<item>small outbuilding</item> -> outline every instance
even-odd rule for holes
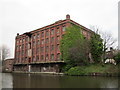
[[[13,64],[14,58],[12,58],[4,60],[3,65],[3,72],[12,72],[13,68]]]

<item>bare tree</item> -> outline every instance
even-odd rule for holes
[[[114,39],[111,33],[106,32],[102,32],[101,35],[101,36],[103,39],[104,50],[105,48],[107,50],[111,47],[115,47],[116,45],[115,44],[117,40],[118,39]]]
[[[0,61],[2,61],[6,59],[10,54],[10,52],[7,46],[6,45],[2,45],[1,47],[0,45]]]
[[[115,47],[116,45],[115,46],[117,39],[114,39],[111,33],[109,32],[102,32],[100,27],[96,26],[90,26],[90,30],[91,29],[100,35],[103,40],[103,59],[105,59],[105,54],[107,50],[111,47]]]

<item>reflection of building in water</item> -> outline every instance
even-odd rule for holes
[[[14,88],[60,88],[60,85],[59,76],[49,75],[44,74],[46,75],[42,74],[44,75],[41,74],[14,74],[13,79],[13,84],[14,82],[13,87]]]
[[[114,88],[114,90],[118,90],[119,85],[118,81],[119,81],[118,77],[108,77],[110,78],[106,78],[105,81],[106,82],[101,82],[100,84],[100,88]]]
[[[80,27],[81,31],[84,36],[85,39],[89,39],[91,34],[93,32],[85,27],[70,19],[70,15],[66,15],[66,19],[64,20],[60,20],[52,24],[38,29],[30,32],[27,32],[21,35],[17,34],[15,44],[15,54],[14,67],[14,71],[21,71],[44,72],[60,72],[59,68],[60,66],[60,65],[64,64],[64,61],[60,60],[60,56],[61,54],[59,46],[60,46],[60,40],[65,32],[65,28],[70,26],[72,25],[76,25]]]

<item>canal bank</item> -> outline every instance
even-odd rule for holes
[[[98,64],[90,64],[92,65],[83,66],[79,66],[73,67],[66,71],[65,70],[65,74],[72,76],[116,76],[116,77],[120,76],[120,68],[119,70],[120,65],[105,64],[104,65]]]
[[[34,72],[30,71],[32,72],[24,71],[13,71],[13,73],[23,73],[38,74],[47,74],[56,75],[60,75],[75,76],[99,76],[114,77],[119,77],[120,76],[119,69],[118,65],[116,66],[109,64],[103,66],[98,64],[96,65],[82,66],[77,67],[73,67],[68,70],[69,71],[63,72]]]
[[[58,75],[66,75],[64,73],[60,73],[52,72],[30,72],[18,71],[14,71],[11,73],[17,73],[30,74],[45,74]]]

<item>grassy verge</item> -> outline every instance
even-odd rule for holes
[[[111,76],[115,76],[113,75],[117,76],[118,72],[118,65],[114,66],[116,65],[108,64],[104,65],[98,64],[92,64],[94,65],[83,66],[79,66],[70,68],[67,72],[64,72],[68,75],[77,75],[75,76],[84,75],[100,75]]]

